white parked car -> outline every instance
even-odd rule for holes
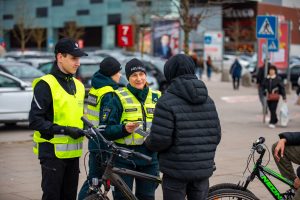
[[[18,78],[4,72],[0,70],[0,123],[4,123],[7,125],[11,125],[23,121],[28,121],[29,113],[31,105],[33,94],[33,90],[29,83],[23,81]]]

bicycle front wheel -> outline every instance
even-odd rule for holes
[[[228,199],[247,200],[257,200],[259,199],[249,192],[236,189],[232,189],[228,188],[226,189],[221,189],[213,191],[208,194],[207,200],[224,200]]]
[[[245,189],[241,186],[236,184],[230,183],[222,183],[214,185],[209,188],[209,193],[213,192],[217,190],[224,189],[232,189],[245,191],[252,194],[253,195],[254,195],[250,190],[246,189]]]

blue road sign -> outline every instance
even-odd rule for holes
[[[279,50],[279,43],[278,39],[268,39],[267,46],[268,44],[268,51],[271,52],[275,52]]]
[[[212,37],[210,36],[205,36],[204,39],[205,44],[211,44],[212,42]]]
[[[277,18],[276,16],[257,16],[256,21],[256,37],[259,38],[273,39],[277,38],[278,25]]]

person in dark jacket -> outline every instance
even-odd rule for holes
[[[80,118],[83,116],[85,91],[82,83],[73,77],[80,65],[80,57],[88,55],[82,51],[74,40],[67,38],[60,39],[55,47],[55,60],[51,73],[33,81],[34,93],[29,116],[29,127],[35,131],[33,136],[34,144],[33,150],[40,160],[42,175],[42,180],[41,185],[43,192],[42,200],[76,200],[79,174],[79,158],[82,154],[83,132],[83,123]]]
[[[270,112],[270,116],[269,127],[273,128],[277,127],[275,126],[278,121],[277,115],[276,110],[277,112],[277,107],[279,100],[279,98],[280,94],[285,102],[286,102],[286,96],[285,89],[283,83],[281,79],[277,74],[277,70],[275,66],[271,65],[268,69],[268,75],[264,80],[262,84],[262,87],[265,95],[267,99],[267,104]],[[278,94],[278,99],[271,98],[269,94]]]
[[[256,79],[256,83],[258,92],[259,99],[261,103],[263,112],[264,114],[264,108],[266,108],[267,107],[263,89],[263,82],[265,78],[265,65],[258,67]],[[268,69],[271,65],[270,62],[269,64],[268,62]],[[267,108],[265,111],[265,114],[267,114]],[[268,70],[267,71],[268,73]]]
[[[207,89],[203,81],[197,79],[196,75],[194,74],[195,66],[191,58],[183,54],[177,54],[169,59],[165,64],[164,69],[165,76],[170,85],[165,94],[159,99],[155,109],[153,122],[150,134],[145,141],[147,146],[150,150],[158,152],[160,170],[163,174],[163,179],[162,184],[164,200],[176,199],[177,200],[184,200],[187,195],[187,200],[197,200],[206,199],[209,186],[209,178],[213,173],[215,152],[221,138],[221,127],[217,111],[213,100],[209,97]]]
[[[146,69],[143,63],[135,58],[126,63],[125,69],[127,78],[130,83],[124,88],[120,88],[115,91],[117,95],[112,100],[106,109],[106,120],[104,120],[107,125],[104,135],[108,140],[112,140],[119,146],[127,148],[146,155],[152,158],[151,164],[147,161],[136,158],[130,158],[130,160],[126,160],[123,158],[117,158],[115,162],[115,166],[153,175],[157,177],[159,173],[158,166],[157,153],[154,152],[146,148],[144,141],[145,135],[141,132],[149,132],[152,122],[155,105],[160,95],[160,91],[155,91],[148,87],[146,76]],[[157,187],[157,183],[139,179],[135,179],[136,187],[135,194],[139,200],[155,200],[155,191]],[[130,189],[133,189],[134,178],[131,176],[122,175],[123,179]],[[125,199],[119,190],[115,187],[114,200],[121,200]]]
[[[274,144],[273,143],[272,149],[272,153],[274,158],[276,162],[276,164],[281,174],[285,177],[289,179],[294,181],[294,187],[297,189],[296,194],[294,198],[296,200],[300,200],[300,167],[298,167],[297,172],[297,174],[295,174],[294,169],[292,163],[294,163],[298,165],[300,165],[300,132],[284,132],[279,134],[279,136],[280,140]]]
[[[242,70],[242,67],[237,58],[236,58],[230,69],[230,74],[232,75],[233,87],[234,90],[238,90],[239,89],[240,81],[241,74]]]
[[[88,120],[96,126],[105,125],[104,121],[107,115],[104,113],[108,112],[104,109],[109,103],[115,95],[114,90],[118,89],[118,84],[120,80],[121,74],[121,65],[115,58],[111,57],[106,57],[100,64],[100,70],[95,73],[92,78],[92,88],[89,93],[87,101],[87,114]],[[96,144],[94,140],[89,140],[88,144],[89,156],[89,171],[87,179],[84,183],[78,195],[78,200],[82,200],[88,196],[89,188],[92,184],[92,178],[101,179],[103,174],[102,163],[104,163],[107,155],[103,153],[99,153],[99,149],[100,147],[102,152],[105,152],[106,148],[106,145],[102,143],[100,137],[96,140],[99,141],[100,145]]]
[[[207,76],[208,80],[210,80],[212,75],[213,67],[211,56],[208,56],[206,62],[206,68]]]

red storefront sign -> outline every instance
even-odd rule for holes
[[[269,54],[270,62],[274,65],[279,69],[287,69],[289,64],[288,62],[289,52],[289,33],[290,35],[288,23],[280,23],[279,28],[278,41],[279,39],[279,50],[276,52],[269,52]],[[258,66],[261,67],[264,65],[265,53],[266,52],[265,48],[267,48],[267,40],[265,39],[258,39]]]
[[[117,26],[117,38],[118,46],[123,47],[132,47],[133,45],[133,30],[132,25],[126,25],[122,24]]]

